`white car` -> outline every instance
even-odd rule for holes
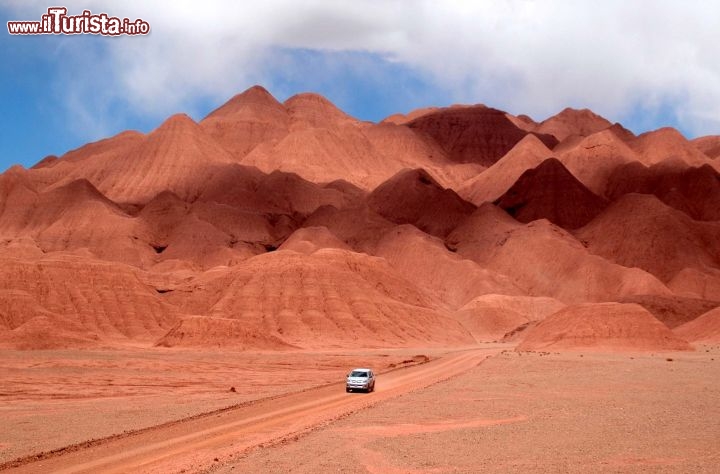
[[[372,369],[364,368],[356,368],[347,374],[346,388],[346,392],[350,392],[354,390],[362,390],[368,393],[374,391],[375,385],[375,376]]]

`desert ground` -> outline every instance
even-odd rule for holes
[[[37,453],[52,451],[94,439],[101,439],[264,399],[338,382],[351,367],[367,363],[382,371],[418,364],[439,353],[435,348],[421,354],[413,350],[360,351],[354,353],[326,352],[233,352],[143,349],[96,351],[3,351],[0,377],[3,381],[1,408],[4,421],[0,430],[2,463]]]
[[[720,459],[720,346],[702,347],[695,353],[630,355],[626,354],[517,352],[508,349],[455,378],[365,409],[296,438],[268,447],[255,448],[233,460],[219,463],[207,472],[293,472],[412,473],[533,472],[716,473]]]
[[[716,442],[720,433],[720,345],[699,345],[694,352],[641,353],[565,352],[517,352],[512,344],[494,343],[454,350],[342,352],[244,353],[145,350],[92,352],[58,351],[25,354],[4,352],[2,375],[7,382],[3,393],[2,468],[12,472],[393,472],[715,472],[720,455]],[[377,390],[372,394],[346,393],[341,381],[347,367],[368,364],[380,371]]]

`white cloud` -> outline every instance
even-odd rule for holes
[[[697,134],[720,133],[720,63],[718,59],[720,3],[712,1],[608,0],[602,2],[571,0],[442,1],[320,0],[303,1],[285,0],[245,2],[229,1],[169,1],[165,2],[90,0],[65,2],[71,14],[86,9],[134,19],[140,17],[152,24],[149,38],[103,38],[107,63],[92,80],[105,84],[99,90],[111,100],[126,100],[141,112],[159,115],[187,109],[199,96],[222,100],[255,82],[272,85],[276,76],[274,52],[279,48],[306,49],[331,52],[360,51],[378,55],[421,72],[440,87],[451,91],[457,101],[486,103],[518,113],[528,113],[541,120],[566,106],[587,107],[616,120],[630,115],[639,105],[650,112],[673,106],[681,126]],[[36,18],[47,6],[47,2],[32,1],[11,3],[17,13]]]

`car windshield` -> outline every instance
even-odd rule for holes
[[[363,371],[353,371],[350,373],[350,377],[361,377],[366,378],[368,377],[368,373]]]

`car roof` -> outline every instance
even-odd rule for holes
[[[369,372],[372,370],[368,368],[354,368],[356,369],[352,369],[352,371],[364,371]]]

